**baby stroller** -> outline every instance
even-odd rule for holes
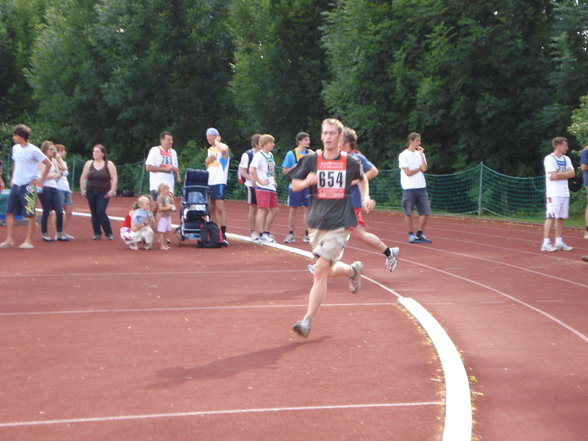
[[[177,229],[178,237],[180,246],[185,239],[197,240],[201,240],[201,231],[205,222],[209,222],[209,210],[210,190],[208,186],[208,171],[193,169],[187,169],[185,174],[184,185],[181,190],[182,194],[180,220],[180,225]]]

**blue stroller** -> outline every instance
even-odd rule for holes
[[[201,240],[201,232],[203,224],[209,221],[210,210],[209,212],[210,191],[208,184],[208,171],[204,170],[191,169],[187,169],[185,174],[184,185],[181,190],[182,195],[180,219],[180,225],[177,229],[179,244],[180,246],[185,239],[197,240]]]

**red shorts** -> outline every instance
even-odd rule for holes
[[[355,213],[357,218],[358,224],[358,226],[365,227],[366,224],[365,221],[362,216],[362,208],[354,208]],[[352,230],[357,227],[351,227],[350,230]]]
[[[269,190],[256,189],[255,192],[256,192],[257,206],[258,208],[267,209],[278,207],[278,201],[277,192]]]

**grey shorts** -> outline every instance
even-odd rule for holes
[[[430,215],[431,211],[430,207],[430,203],[428,193],[426,188],[421,188],[417,189],[411,189],[403,190],[403,194],[402,205],[404,210],[404,214],[408,216],[412,214],[413,207],[416,207],[419,215]]]
[[[334,263],[338,261],[342,258],[344,249],[350,237],[350,230],[345,228],[341,228],[336,230],[327,230],[309,229],[310,244],[311,244],[313,254],[318,257],[323,257]]]

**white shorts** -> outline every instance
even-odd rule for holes
[[[165,217],[163,216],[159,218],[157,226],[157,231],[160,233],[166,233],[172,231],[172,227],[171,216],[170,216]]]
[[[546,218],[565,219],[569,218],[569,207],[570,197],[548,197],[546,205]]]
[[[131,232],[133,243],[139,243],[143,241],[147,244],[151,244],[153,241],[153,236],[154,234],[152,228],[148,226],[147,226],[135,231]]]
[[[317,257],[323,257],[334,263],[338,261],[342,258],[344,249],[350,237],[350,229],[341,228],[336,230],[327,230],[309,229],[310,244],[312,248],[312,253]]]

